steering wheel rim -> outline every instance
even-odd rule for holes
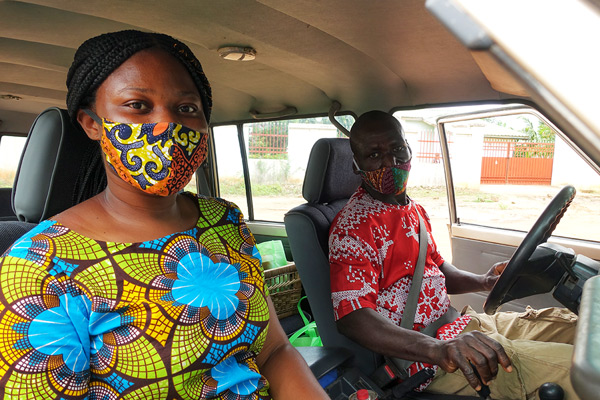
[[[522,270],[523,266],[529,259],[539,244],[545,243],[551,235],[574,198],[576,191],[573,186],[564,186],[551,201],[529,231],[515,252],[504,270],[489,293],[484,305],[484,310],[486,314],[494,314],[500,305],[504,303],[504,299],[507,294],[519,276],[518,273]]]

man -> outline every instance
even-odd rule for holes
[[[371,111],[360,116],[351,129],[350,143],[354,156],[354,169],[363,179],[362,185],[335,218],[329,237],[332,297],[339,331],[364,346],[383,355],[415,361],[408,369],[409,376],[430,365],[437,372],[427,391],[472,395],[484,385],[489,383],[493,398],[529,399],[541,384],[550,381],[560,384],[569,398],[577,399],[569,381],[569,372],[576,317],[563,310],[550,309],[541,311],[529,310],[525,313],[499,313],[492,317],[478,314],[471,309],[441,326],[431,337],[418,331],[447,313],[450,307],[448,295],[490,290],[506,264],[498,263],[482,276],[463,271],[443,260],[432,237],[429,219],[424,209],[406,195],[406,185],[411,164],[412,154],[399,121],[389,114],[379,111]],[[428,234],[427,254],[419,299],[412,329],[405,329],[400,326],[419,251],[419,215],[423,218]]]

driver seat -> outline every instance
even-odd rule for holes
[[[310,154],[303,185],[302,193],[306,203],[298,206],[287,212],[284,218],[284,222],[292,254],[311,308],[324,347],[340,347],[348,349],[354,356],[353,365],[368,376],[382,363],[382,357],[359,345],[337,331],[331,298],[328,251],[329,229],[333,220],[360,184],[361,180],[359,175],[353,173],[352,166],[353,156],[348,138],[322,138],[315,142]]]

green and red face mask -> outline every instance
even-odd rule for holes
[[[385,195],[399,195],[405,192],[411,165],[410,161],[398,164],[388,167],[384,167],[371,171],[364,171],[359,168],[355,160],[353,160],[355,167],[365,183],[374,190]]]

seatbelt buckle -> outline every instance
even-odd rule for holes
[[[377,368],[371,375],[370,377],[377,386],[384,389],[397,381],[399,377],[394,371],[388,364],[389,363],[385,362]]]

